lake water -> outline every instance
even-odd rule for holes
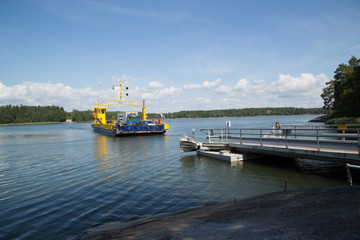
[[[223,128],[229,119],[234,127],[269,127],[279,120],[283,124],[305,124],[316,116],[278,116],[273,117],[222,118],[204,119],[178,119],[165,121],[170,124],[170,129],[166,135],[113,138],[93,132],[89,123],[0,127],[0,239],[63,239],[79,236],[87,229],[95,225],[116,221],[122,222],[142,217],[172,212],[202,206],[206,204],[283,190],[286,180],[288,189],[297,189],[322,186],[347,185],[345,168],[324,163],[282,160],[270,158],[236,164],[232,164],[209,158],[199,157],[194,153],[180,153],[179,148],[179,138],[186,132],[190,137],[195,127],[197,137],[203,134],[198,131],[202,128]]]

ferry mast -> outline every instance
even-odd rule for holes
[[[112,99],[104,101],[103,102],[103,107],[105,107],[107,105],[130,105],[140,107],[142,108],[141,120],[146,120],[147,118],[145,104],[145,100],[142,101],[142,103],[139,101],[134,100],[126,99],[123,98],[125,85],[120,79],[119,84],[120,87],[119,92],[120,94],[119,99]],[[94,107],[94,108],[100,106],[100,102],[98,101],[97,105],[95,106]],[[127,86],[126,89],[128,89]]]

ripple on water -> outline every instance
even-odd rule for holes
[[[0,227],[0,239],[64,239],[81,234],[90,227],[112,221],[126,221],[136,218],[196,207],[209,203],[250,196],[267,192],[282,190],[284,181],[288,181],[289,186],[293,189],[309,186],[317,186],[343,184],[341,181],[309,175],[305,175],[300,172],[294,173],[292,166],[281,169],[261,163],[247,162],[243,164],[233,165],[219,161],[197,156],[192,153],[180,153],[178,139],[185,133],[191,134],[192,128],[216,127],[219,122],[223,123],[223,119],[209,119],[201,122],[194,120],[170,120],[172,128],[167,136],[151,136],[120,138],[113,138],[93,133],[89,124],[56,125],[52,126],[31,126],[7,128],[1,128],[0,139]],[[263,126],[267,118],[253,118],[252,122],[260,121]],[[233,125],[241,124],[242,119],[237,119]]]

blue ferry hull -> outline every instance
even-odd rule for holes
[[[115,137],[118,136],[139,135],[163,134],[167,131],[164,129],[164,125],[160,124],[162,125],[149,125],[141,126],[143,125],[135,126],[137,125],[131,126],[120,126],[118,124],[115,128],[111,130],[92,126],[95,132]]]
[[[98,133],[104,134],[112,136],[115,136],[116,135],[115,131],[111,130],[103,129],[104,128],[99,128],[95,127],[92,125],[94,131]]]

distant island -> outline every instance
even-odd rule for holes
[[[276,107],[272,108],[251,108],[235,109],[213,110],[204,110],[182,111],[170,113],[165,113],[166,118],[170,119],[177,118],[208,118],[229,117],[239,117],[262,116],[268,116],[291,115],[309,115],[322,114],[326,114],[326,110],[322,108],[306,108],[284,107]],[[153,114],[148,114],[149,116]],[[156,115],[153,116],[156,117]]]
[[[18,124],[47,122],[49,123],[64,122],[68,119],[74,122],[89,122],[93,120],[91,110],[80,111],[75,109],[71,112],[66,112],[63,107],[55,106],[26,106],[22,105],[18,106],[7,105],[5,106],[0,106],[0,124]],[[186,118],[208,118],[231,117],[269,116],[282,115],[302,115],[309,114],[313,115],[318,114],[326,114],[326,110],[322,108],[305,108],[283,107],[276,107],[274,108],[252,108],[236,109],[214,110],[203,110],[183,111],[168,113],[164,114],[167,119]],[[107,118],[110,119],[116,119],[116,112],[109,111]],[[160,113],[148,113],[148,118],[156,118],[160,117]]]

